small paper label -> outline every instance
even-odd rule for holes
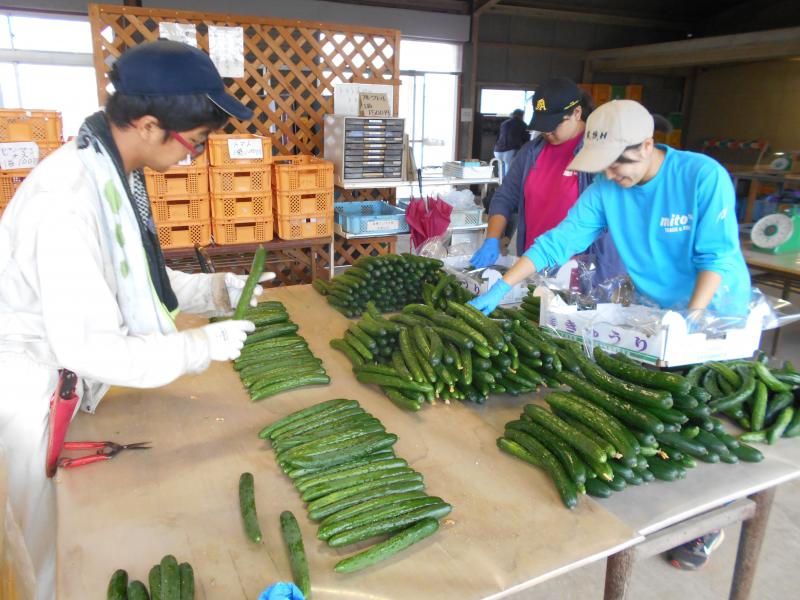
[[[0,143],[0,169],[4,170],[33,168],[39,163],[39,149],[36,143],[32,142],[10,142],[8,143]]]
[[[244,39],[242,27],[232,27],[210,26],[208,28],[210,57],[222,77],[239,78],[244,77]]]
[[[396,229],[400,229],[400,222],[398,218],[393,220],[376,220],[368,221],[366,229],[371,232],[376,231],[384,231]]]
[[[264,159],[262,141],[259,139],[249,138],[239,139],[233,138],[228,140],[228,148],[230,159]]]
[[[359,115],[366,117],[387,117],[391,116],[388,98],[386,93],[362,92],[359,95]]]

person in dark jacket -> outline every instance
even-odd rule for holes
[[[510,118],[506,120],[501,124],[500,131],[497,141],[494,147],[494,155],[500,163],[502,177],[505,177],[516,154],[519,150],[530,138],[523,118],[525,113],[521,108],[513,111]]]
[[[580,195],[592,182],[593,174],[570,171],[565,168],[582,148],[586,119],[593,108],[591,98],[580,90],[574,82],[564,78],[553,78],[541,85],[534,96],[534,117],[529,126],[543,134],[521,148],[501,186],[493,196],[489,209],[490,217],[485,241],[471,259],[471,265],[481,268],[494,264],[500,253],[500,240],[509,223],[517,218],[517,255],[522,256],[536,237],[559,224]],[[605,233],[586,251],[598,270],[593,280],[599,282],[627,273],[610,237]]]

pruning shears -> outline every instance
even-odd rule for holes
[[[85,450],[96,449],[96,453],[74,458],[60,458],[58,462],[58,468],[73,468],[101,461],[110,460],[124,450],[140,450],[151,449],[150,442],[141,442],[122,445],[109,441],[100,441],[98,442],[65,442],[63,445],[63,450]]]

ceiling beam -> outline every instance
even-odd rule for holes
[[[683,67],[754,61],[800,56],[800,27],[794,27],[741,34],[700,38],[656,44],[593,51],[586,53],[587,68],[593,73],[633,71],[649,69]]]
[[[473,8],[472,12],[473,16],[479,16],[495,7],[502,0],[474,0],[473,4]]]
[[[480,41],[480,47],[489,47],[513,49],[535,52],[550,52],[574,57],[584,59],[586,55],[586,50],[575,48],[533,45],[525,44],[500,42]]]
[[[433,12],[440,12],[454,14],[470,14],[470,4],[469,0],[328,0],[334,2],[366,6],[391,7],[389,8],[415,10]]]
[[[491,10],[491,14],[502,14],[559,21],[571,21],[620,26],[643,28],[656,28],[662,30],[668,30],[691,31],[691,24],[685,21],[680,21],[642,17],[621,16],[605,13],[598,13],[579,11],[549,9],[508,5],[496,6]]]

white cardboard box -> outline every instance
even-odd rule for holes
[[[561,297],[544,287],[539,287],[533,294],[541,297],[541,307],[540,326],[553,329],[561,336],[583,342],[584,335],[591,332],[593,342],[607,349],[627,354],[641,361],[662,366],[678,366],[714,360],[730,360],[751,357],[759,347],[763,321],[769,310],[765,304],[760,304],[751,312],[743,328],[727,330],[723,337],[707,337],[705,333],[688,334],[685,319],[676,311],[666,311],[651,332],[627,325],[633,312],[644,310],[641,306],[624,307],[618,304],[598,304],[597,309],[579,311],[577,306],[566,304]]]

